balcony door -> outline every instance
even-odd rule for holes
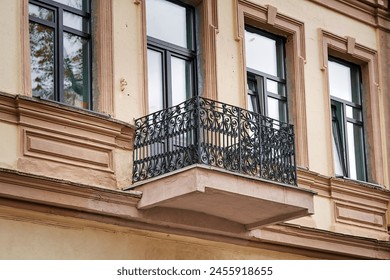
[[[148,68],[148,112],[152,113],[181,103],[195,95],[196,75],[195,26],[194,8],[178,1],[158,0],[146,0],[147,29],[147,42],[148,48],[147,52]]]

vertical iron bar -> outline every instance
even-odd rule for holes
[[[241,146],[241,114],[241,108],[238,108],[237,106],[238,118],[238,141],[239,161],[239,172],[242,173],[242,163]]]
[[[195,109],[196,118],[195,119],[195,123],[196,131],[197,135],[195,137],[197,138],[195,139],[197,150],[197,163],[202,163],[201,158],[201,141],[203,140],[203,136],[201,134],[201,130],[200,107],[200,97],[198,96],[196,96]]]
[[[254,117],[257,117],[258,119],[258,135],[259,141],[258,139],[259,151],[259,169],[260,167],[259,173],[259,177],[262,178],[263,178],[263,158],[262,139],[263,130],[262,129],[263,124],[262,123],[262,117],[259,115],[258,115]]]

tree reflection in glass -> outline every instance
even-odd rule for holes
[[[30,40],[30,47],[31,51],[30,54],[32,74],[32,92],[33,96],[54,100],[54,30],[48,27],[35,23],[30,22],[29,26]]]
[[[86,70],[88,61],[87,56],[88,41],[78,36],[65,32],[64,33],[64,81],[63,85],[64,87],[64,103],[75,106],[84,108],[88,108],[88,86],[87,75],[83,75]]]

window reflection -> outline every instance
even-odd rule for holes
[[[87,52],[88,42],[84,39],[78,36],[65,32],[64,35],[64,102],[67,104],[83,108],[87,108],[88,101],[89,83],[88,85],[87,75],[84,74],[88,66]]]
[[[352,101],[351,75],[350,68],[338,63],[331,61],[330,60],[328,64],[329,70],[330,90],[330,94],[335,97],[337,97],[347,101]]]
[[[185,60],[174,57],[172,57],[172,65],[171,63],[172,71],[172,106],[180,103],[185,101],[189,96],[189,87],[190,89],[189,80],[189,63]]]
[[[45,8],[41,7],[31,4],[29,4],[29,16],[33,16],[38,18],[52,22],[54,21],[54,12]]]
[[[53,0],[53,1],[69,6],[80,10],[87,11],[88,7],[88,0]]]
[[[278,75],[277,64],[277,60],[276,41],[272,39],[260,35],[252,32],[246,31],[245,36],[246,59],[247,67],[256,70],[272,75],[276,76]]]
[[[91,43],[89,31],[90,31],[90,15],[74,9],[74,8],[87,10],[89,7],[89,0],[63,0],[59,1],[48,1],[41,5],[37,0],[29,4],[29,30],[30,34],[32,91],[33,96],[58,101],[70,105],[88,109],[91,109],[91,87],[90,68]],[[66,6],[57,4],[57,2],[66,5]]]
[[[149,113],[155,112],[159,110],[163,109],[163,83],[162,76],[163,78],[162,71],[162,53],[149,49],[148,50],[148,82],[149,104]]]
[[[87,32],[88,32],[88,24],[86,20],[82,17],[68,12],[64,12],[63,15],[63,23],[64,25],[75,29],[80,31]]]
[[[32,92],[33,96],[54,100],[54,30],[48,27],[35,23],[29,23],[30,45],[31,50],[30,54],[31,66]]]
[[[187,11],[185,7],[163,0],[146,0],[147,20],[147,35],[182,47],[192,49],[190,39],[191,35],[187,33],[189,27],[187,23]]]
[[[248,109],[250,110],[284,122],[288,122],[287,105],[287,101],[284,58],[284,40],[280,37],[250,26],[246,26],[245,33],[245,46],[246,56],[248,96]]]

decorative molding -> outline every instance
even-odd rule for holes
[[[96,0],[95,10],[94,11],[96,23],[93,29],[95,37],[94,46],[95,46],[94,51],[95,61],[93,62],[96,70],[96,83],[97,91],[93,91],[99,94],[92,95],[95,109],[100,112],[111,115],[115,115],[114,108],[115,97],[114,90],[114,70],[113,47],[113,21],[112,0]]]
[[[99,145],[95,143],[89,143],[78,139],[74,137],[69,137],[47,132],[37,131],[27,128],[22,129],[23,141],[23,156],[33,157],[68,164],[105,171],[113,173],[113,150],[108,148],[103,145]]]
[[[378,55],[376,51],[357,43],[355,39],[350,37],[341,37],[324,30],[319,29],[319,34],[322,47],[322,70],[325,71],[325,78],[326,92],[329,92],[327,78],[328,80],[328,59],[329,55],[336,56],[355,63],[361,66],[362,70],[364,91],[363,102],[366,108],[364,117],[367,142],[372,144],[366,147],[369,155],[367,158],[369,169],[369,180],[382,185],[385,183],[384,168],[383,149],[381,132],[384,128],[380,113],[382,109],[381,106],[383,103],[379,88],[379,77]],[[331,126],[330,107],[330,97],[328,96],[326,103],[326,109],[329,114],[327,129],[327,146],[332,148],[332,134],[330,130]],[[331,152],[328,161],[333,163]]]
[[[336,222],[344,223],[361,227],[373,228],[387,232],[386,213],[384,212],[374,211],[371,209],[367,209],[360,207],[356,207],[352,205],[341,203],[335,202],[335,214]]]
[[[304,23],[277,12],[276,8],[270,5],[264,7],[253,3],[247,0],[236,0],[237,13],[236,18],[236,28],[237,40],[241,42],[242,62],[241,80],[242,88],[241,92],[240,107],[247,107],[245,94],[246,92],[246,83],[245,40],[243,40],[245,32],[245,24],[249,24],[272,33],[277,33],[287,38],[286,43],[287,87],[289,95],[289,105],[292,110],[290,110],[295,129],[297,154],[296,153],[297,165],[304,167],[309,167],[307,131],[304,73],[304,66],[306,59],[305,38]]]
[[[267,24],[274,25],[275,25],[275,23],[277,12],[277,8],[273,6],[269,5],[267,5]]]
[[[79,211],[94,213],[117,217],[130,217],[135,215],[136,211],[136,206],[142,194],[135,192],[125,192],[90,186],[63,180],[56,179],[9,170],[0,168],[0,197],[10,199],[25,201],[43,205],[61,207],[67,209],[73,209]]]
[[[30,48],[29,25],[28,2],[28,0],[20,0],[21,4],[20,26],[21,36],[20,38],[21,42],[21,66],[22,76],[21,74],[22,80],[21,82],[22,86],[22,94],[28,96],[32,96],[32,86],[31,75]]]
[[[216,36],[219,32],[218,27],[218,0],[203,0],[201,4],[199,4],[203,6],[202,24],[203,28],[202,32],[203,44],[202,46],[203,50],[203,56],[202,60],[204,64],[204,74],[203,78],[204,80],[203,91],[202,96],[215,100],[218,100],[217,85],[217,81],[216,40]]]
[[[133,147],[133,141],[134,127],[127,123],[112,119],[108,116],[77,108],[67,106],[62,104],[44,100],[38,100],[31,97],[0,94],[0,121],[11,123],[18,126],[20,143],[20,156],[17,160],[17,170],[59,178],[64,178],[74,181],[116,189],[120,184],[131,184],[131,151]],[[117,155],[119,151],[128,154],[128,160],[120,163],[120,168],[116,168]],[[115,172],[126,168],[126,172]]]
[[[386,216],[390,211],[389,207],[390,199],[390,190],[380,186],[364,182],[347,179],[337,178],[324,176],[314,172],[302,169],[298,169],[298,186],[309,189],[316,192],[319,196],[330,199],[334,206],[334,210],[335,232],[359,232],[363,229],[370,229],[372,232],[363,232],[364,235],[369,235],[387,236],[387,227],[390,222]]]
[[[355,53],[355,49],[356,39],[352,37],[347,36],[347,53],[353,55]]]
[[[340,258],[347,259],[355,258],[364,259],[390,259],[390,243],[387,241],[382,241],[375,239],[355,236],[347,234],[337,233],[294,225],[286,224],[267,226],[266,228],[252,231],[250,234],[261,242],[270,243],[276,242],[284,246],[288,246],[299,247],[306,250],[317,250],[320,252],[325,252],[338,254]]]
[[[389,8],[388,1],[374,0],[313,0],[309,0],[317,4],[361,22],[388,32],[390,32]]]
[[[224,224],[217,230],[207,227],[192,227],[188,221],[183,225],[172,220],[185,218],[178,213],[177,217],[168,213],[140,213],[136,207],[142,194],[135,192],[124,192],[92,187],[61,180],[52,179],[4,169],[0,169],[0,193],[1,217],[11,220],[38,223],[49,226],[65,228],[77,228],[90,227],[111,232],[126,231],[139,231],[160,234],[169,234],[225,243],[255,248],[295,254],[316,258],[331,259],[359,259],[363,258],[376,259],[390,259],[390,243],[372,238],[359,237],[352,235],[287,224],[268,226],[259,230],[243,231],[238,226],[232,231],[223,231]],[[155,217],[168,218],[169,222],[156,222]],[[119,226],[114,231],[110,225]],[[228,229],[232,225],[225,224]],[[27,216],[25,211],[29,211]]]

